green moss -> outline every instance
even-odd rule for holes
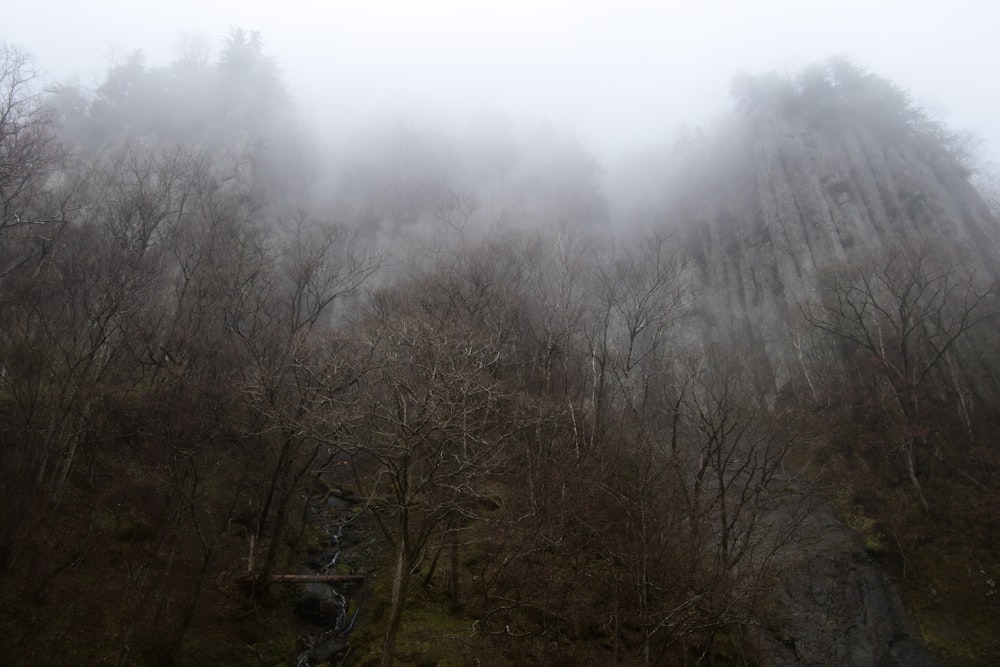
[[[396,639],[397,664],[445,667],[470,664],[468,648],[474,633],[474,619],[462,613],[444,596],[415,584],[411,590],[404,612],[403,620]],[[372,577],[372,601],[369,606],[369,612],[359,622],[359,626],[352,636],[351,643],[357,665],[377,665],[381,656],[382,641],[386,626],[391,577]]]
[[[891,552],[878,519],[864,506],[855,502],[855,492],[852,486],[844,484],[838,487],[834,500],[834,505],[838,514],[847,526],[862,538],[865,552],[874,556],[884,556]]]
[[[866,551],[873,555],[882,556],[928,649],[944,664],[984,666],[996,664],[1000,653],[1000,601],[996,586],[1000,581],[1000,565],[994,548],[975,539],[976,522],[968,516],[968,507],[975,507],[980,498],[954,481],[930,478],[926,490],[934,504],[930,514],[921,510],[909,485],[870,492],[867,503],[852,505],[844,515],[845,521],[863,537]]]
[[[889,551],[883,543],[875,536],[868,536],[865,541],[865,549],[869,554],[878,555],[883,555],[888,553]]]
[[[912,609],[925,642],[934,655],[947,664],[978,665],[993,665],[1000,654],[1000,605],[995,592],[994,568],[984,567],[982,558],[988,554],[977,554],[958,544],[936,544],[933,548],[915,549],[908,559],[918,575],[903,582],[904,596]]]
[[[304,554],[313,554],[320,553],[325,549],[328,538],[328,533],[321,527],[312,523],[307,522],[303,527],[297,541],[294,534],[289,532],[288,537],[293,542],[289,545],[293,552]]]

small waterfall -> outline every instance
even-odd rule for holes
[[[295,608],[296,614],[300,619],[315,627],[320,631],[302,636],[299,640],[299,651],[296,663],[297,667],[305,667],[341,659],[347,652],[347,637],[354,627],[360,607],[348,618],[350,604],[348,596],[339,589],[345,585],[332,583],[311,583],[305,585]],[[350,533],[353,516],[350,511],[357,503],[344,495],[336,496],[331,494],[316,502],[310,501],[307,510],[307,521],[321,529],[326,536],[321,552],[310,557],[304,564],[304,572],[317,575],[337,574],[337,565],[344,561],[344,550],[352,545],[344,537]]]

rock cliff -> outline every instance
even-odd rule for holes
[[[852,262],[882,257],[879,253],[910,243],[940,247],[960,254],[969,269],[992,281],[1000,269],[997,220],[969,179],[970,171],[954,134],[926,117],[894,85],[843,63],[831,63],[792,81],[765,76],[740,82],[738,117],[712,136],[690,137],[677,148],[681,164],[665,190],[664,205],[688,253],[687,276],[694,319],[692,338],[753,350],[770,369],[777,396],[796,376],[796,358],[792,341],[803,305],[817,300],[828,271],[848,268]],[[763,620],[761,638],[767,664],[910,665],[934,664],[888,577],[870,557],[859,540],[829,509],[820,508],[807,518],[801,548],[783,563],[777,617]]]
[[[689,278],[695,292],[695,310],[710,339],[724,341],[735,333],[763,351],[771,362],[778,388],[787,380],[787,326],[801,304],[814,295],[823,269],[909,238],[965,248],[984,271],[997,271],[997,233],[989,207],[969,182],[969,173],[952,147],[954,137],[910,107],[905,99],[882,104],[895,111],[874,113],[867,98],[885,90],[901,95],[890,84],[866,74],[869,88],[842,93],[831,101],[802,84],[767,91],[742,104],[741,118],[707,146],[700,145],[671,201],[672,217],[684,232],[691,257]],[[828,74],[827,89],[850,87]]]
[[[862,539],[838,518],[828,504],[813,506],[799,526],[795,547],[784,553],[780,560],[780,583],[776,590],[775,612],[760,619],[760,641],[763,664],[775,667],[802,665],[877,665],[907,667],[931,667],[937,663],[924,648],[918,629],[909,617],[892,583],[866,550]],[[799,491],[811,495],[815,492],[800,480],[793,483]]]

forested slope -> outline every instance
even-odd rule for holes
[[[0,661],[6,664],[282,664],[339,660],[346,664],[655,664],[930,663],[925,644],[945,663],[991,664],[995,661],[996,403],[994,218],[969,184],[951,134],[925,119],[893,85],[844,63],[829,64],[794,82],[761,76],[736,82],[740,109],[729,124],[678,147],[664,170],[646,170],[657,197],[621,203],[602,190],[597,163],[571,137],[479,121],[462,135],[391,122],[328,155],[310,146],[257,35],[233,31],[216,57],[191,54],[164,68],[129,58],[92,94],[66,85],[42,95],[24,53],[4,50],[0,251]]]

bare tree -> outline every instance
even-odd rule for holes
[[[524,234],[520,253],[523,259],[524,289],[527,301],[533,309],[530,317],[532,342],[536,358],[534,363],[541,371],[547,390],[560,394],[572,405],[580,393],[578,385],[580,379],[575,372],[586,345],[580,340],[590,292],[589,278],[599,249],[593,239],[568,225],[564,225],[550,231]]]
[[[656,374],[663,372],[668,352],[668,332],[682,319],[683,293],[681,278],[683,259],[669,236],[662,234],[650,234],[640,239],[631,247],[612,246],[605,262],[599,266],[593,279],[592,310],[586,335],[591,377],[590,398],[595,424],[592,437],[600,437],[601,429],[608,425],[609,414],[615,413],[623,420],[641,419],[657,383]]]
[[[94,388],[111,379],[134,380],[133,353],[137,352],[137,330],[148,308],[157,301],[163,269],[160,239],[169,219],[176,218],[179,206],[173,182],[182,174],[183,165],[131,151],[88,165],[89,179],[85,191],[91,204],[79,213],[76,221],[50,240],[32,271],[7,276],[3,306],[9,325],[2,338],[18,352],[19,360],[2,379],[20,404],[25,420],[25,442],[35,442],[33,471],[38,485],[49,485],[52,498],[59,498],[73,469],[80,444],[87,438],[91,407],[98,395]],[[46,407],[40,411],[42,396]]]
[[[810,324],[847,344],[856,360],[878,379],[877,387],[887,390],[893,404],[899,431],[898,449],[913,487],[924,509],[929,507],[918,473],[919,450],[926,444],[929,425],[923,420],[923,402],[928,394],[928,387],[949,362],[950,356],[962,339],[992,313],[984,308],[996,286],[986,286],[964,265],[923,245],[902,244],[859,265],[845,267],[831,276],[820,300],[807,306],[804,313]]]
[[[805,318],[813,326],[845,344],[855,364],[876,380],[873,390],[887,392],[891,402],[889,411],[898,427],[897,447],[910,480],[922,506],[930,508],[918,475],[920,450],[926,445],[929,426],[924,420],[924,404],[929,394],[929,388],[953,361],[952,354],[969,332],[991,317],[994,310],[986,308],[989,300],[995,298],[996,282],[983,281],[959,258],[925,245],[900,243],[882,253],[856,264],[840,267],[830,275],[818,299],[804,308]]]
[[[661,405],[668,423],[671,466],[679,480],[678,493],[687,514],[685,526],[697,569],[689,573],[700,592],[693,616],[709,636],[704,650],[709,654],[715,633],[726,628],[745,628],[758,604],[765,600],[777,553],[788,544],[801,520],[801,508],[796,502],[784,467],[786,457],[794,441],[794,419],[767,404],[766,379],[755,377],[755,369],[766,367],[736,350],[708,350],[687,364],[679,364],[670,401]]]
[[[360,465],[370,461],[371,473],[359,479],[378,525],[389,544],[393,559],[392,586],[387,627],[382,646],[382,665],[390,665],[413,573],[424,559],[430,544],[443,526],[454,532],[479,515],[483,503],[490,505],[488,484],[507,463],[506,451],[516,437],[530,428],[530,421],[520,416],[517,395],[496,376],[503,354],[494,333],[459,313],[440,319],[420,308],[417,300],[403,292],[377,294],[362,325],[372,369],[362,378],[358,417],[333,430]]]
[[[312,224],[303,216],[294,219],[285,245],[269,266],[258,266],[239,286],[245,307],[226,323],[244,345],[249,362],[241,382],[247,406],[255,419],[257,437],[270,454],[271,469],[256,528],[259,534],[270,517],[274,516],[267,549],[254,593],[261,595],[269,585],[295,489],[320,454],[324,441],[315,438],[309,424],[316,419],[329,418],[328,408],[332,395],[356,379],[344,376],[334,336],[325,334],[336,302],[354,293],[379,267],[379,257],[356,244],[354,234],[338,225]]]
[[[42,224],[61,220],[61,210],[48,206],[52,202],[50,180],[66,158],[66,150],[58,142],[52,117],[43,106],[39,91],[34,88],[36,78],[31,57],[8,44],[0,44],[0,232],[13,227]]]

